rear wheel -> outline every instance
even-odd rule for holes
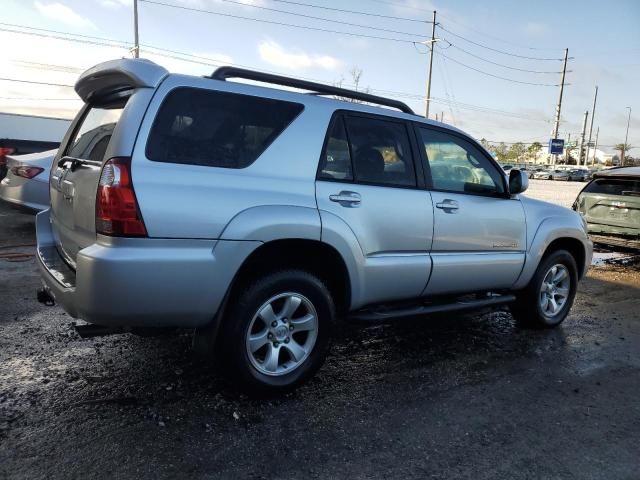
[[[549,328],[557,326],[566,318],[573,303],[576,294],[578,277],[576,264],[572,255],[565,250],[557,250],[543,258],[528,286],[522,291],[518,293],[516,302],[511,306],[512,314],[517,321],[524,326],[536,328]]]
[[[229,379],[241,389],[253,394],[268,395],[295,388],[311,377],[324,363],[329,343],[331,326],[334,321],[335,309],[331,295],[325,285],[316,277],[308,272],[297,270],[288,270],[267,274],[242,290],[233,301],[224,319],[222,334],[220,338],[222,358],[218,359]]]

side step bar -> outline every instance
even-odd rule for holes
[[[440,313],[470,311],[512,303],[517,299],[514,294],[506,294],[504,295],[497,295],[476,299],[466,299],[451,303],[430,304],[424,305],[417,305],[406,308],[375,310],[365,310],[352,313],[348,319],[354,321],[368,323],[382,322],[393,319],[416,316]]]

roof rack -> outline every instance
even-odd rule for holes
[[[385,106],[397,109],[405,113],[416,115],[415,113],[409,106],[404,103],[399,101],[365,93],[324,84],[256,71],[240,68],[227,66],[223,66],[215,70],[208,78],[225,81],[230,78],[241,78],[266,83],[274,84],[307,90],[319,95],[333,95]]]

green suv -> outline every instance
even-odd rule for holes
[[[580,213],[588,223],[588,232],[594,243],[640,249],[640,167],[625,167],[612,169],[594,174],[593,179],[579,194],[572,208]]]

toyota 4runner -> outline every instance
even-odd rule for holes
[[[225,370],[241,388],[254,392],[275,392],[295,387],[314,374],[325,360],[333,322],[346,317],[374,323],[391,318],[508,305],[517,321],[536,328],[560,325],[572,306],[578,282],[590,265],[592,250],[583,219],[573,211],[518,195],[528,187],[527,175],[513,168],[508,176],[478,142],[455,128],[417,116],[402,102],[325,85],[225,66],[204,78],[169,73],[163,68],[146,60],[120,59],[97,65],[81,75],[74,88],[85,103],[62,142],[50,173],[50,208],[37,216],[37,249],[44,285],[38,298],[45,303],[59,302],[70,315],[87,321],[96,333],[166,327],[194,327],[198,341],[224,360]],[[366,103],[342,101],[327,97],[347,98]],[[288,87],[270,89],[257,83]]]

